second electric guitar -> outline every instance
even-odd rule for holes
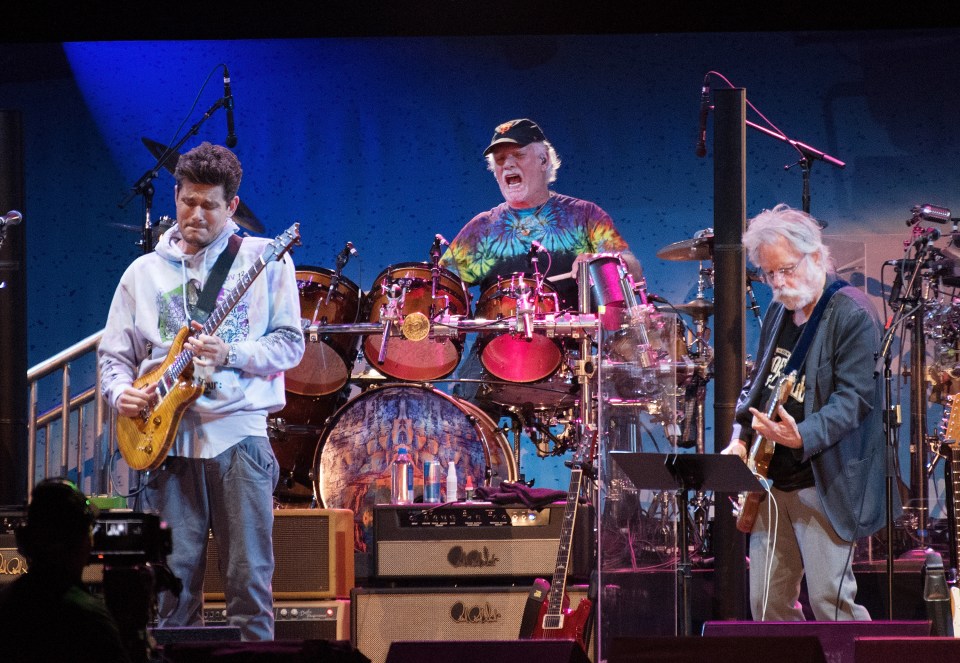
[[[133,387],[143,389],[156,382],[157,386],[152,403],[133,417],[118,416],[116,429],[119,451],[130,467],[137,470],[152,470],[161,465],[171,447],[184,411],[203,393],[203,385],[193,381],[193,353],[182,346],[192,333],[212,335],[269,262],[280,259],[299,239],[299,223],[295,223],[267,246],[261,256],[240,278],[236,286],[217,306],[197,332],[185,326],[178,332],[163,364],[133,381]]]
[[[775,449],[775,443],[758,434],[750,448],[746,461],[748,468],[756,475],[765,478]],[[738,513],[736,525],[738,530],[745,533],[751,533],[759,510],[759,506],[764,493],[758,491],[741,493],[739,497]],[[779,406],[785,403],[796,383],[797,373],[793,371],[780,377],[771,392],[764,413],[772,419]]]

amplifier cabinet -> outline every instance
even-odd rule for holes
[[[275,640],[348,640],[350,636],[350,602],[346,600],[306,601],[290,601],[280,600],[274,602],[275,628]],[[205,602],[203,613],[205,626],[227,626],[226,604],[222,602]]]
[[[385,663],[391,643],[397,641],[498,641],[517,639],[531,587],[518,586],[499,587],[436,588],[355,588],[351,595],[351,640],[356,649],[376,663]],[[586,595],[586,586],[568,586],[571,607],[576,607]]]
[[[506,507],[485,503],[445,505],[428,508],[423,506],[377,505],[374,512],[373,576],[392,579],[411,578],[424,579],[454,577],[461,581],[468,578],[517,578],[552,577],[555,570],[566,503],[557,502],[539,511],[522,507]],[[569,574],[572,579],[586,581],[592,569],[593,508],[580,505],[574,526]]]
[[[312,599],[347,598],[355,583],[354,562],[354,528],[353,511],[346,509],[279,509],[274,512],[273,545],[275,562],[273,581],[273,599]],[[211,536],[207,552],[207,562],[204,586],[204,598],[209,601],[221,601],[225,599],[219,552],[215,537]]]
[[[18,551],[14,533],[0,533],[0,588],[15,581],[18,577],[27,573],[27,569],[28,565],[26,559]]]

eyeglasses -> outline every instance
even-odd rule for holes
[[[801,260],[794,264],[786,266],[770,271],[760,270],[760,275],[762,280],[765,284],[769,284],[773,283],[776,277],[780,276],[786,279],[792,276],[808,256],[805,255]]]

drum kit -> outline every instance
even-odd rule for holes
[[[275,497],[280,508],[318,503],[327,508],[350,508],[356,516],[355,546],[362,551],[373,505],[389,498],[389,466],[399,446],[411,450],[416,473],[422,472],[423,461],[439,461],[442,471],[454,462],[461,490],[469,476],[476,487],[520,480],[519,433],[527,433],[541,455],[566,453],[572,443],[569,429],[582,420],[581,404],[589,381],[594,370],[580,358],[604,329],[614,332],[616,317],[633,308],[649,311],[642,285],[636,286],[619,254],[594,254],[579,275],[589,278],[597,313],[563,310],[556,292],[534,265],[531,273],[513,273],[501,277],[481,293],[474,307],[467,287],[457,275],[439,265],[440,250],[432,250],[430,262],[402,262],[381,271],[368,292],[341,274],[348,252],[334,270],[301,265],[296,273],[306,350],[300,364],[286,373],[287,405],[269,420],[269,433],[283,475]],[[472,348],[481,366],[478,379],[450,377],[461,366],[468,334],[476,334]],[[476,394],[471,399],[436,388],[438,383],[477,383]],[[514,441],[509,441],[510,426],[500,426],[500,416],[513,419]]]

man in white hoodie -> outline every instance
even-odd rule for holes
[[[281,409],[285,402],[283,372],[299,364],[304,348],[294,264],[288,255],[278,261],[270,261],[212,335],[196,334],[183,344],[195,356],[195,375],[204,381],[204,393],[186,409],[164,464],[140,477],[143,488],[135,508],[158,513],[169,524],[174,540],[168,566],[184,585],[179,597],[166,590],[159,595],[159,626],[201,625],[203,582],[209,530],[216,536],[221,561],[229,624],[239,626],[244,640],[272,640],[274,629],[271,586],[274,564],[272,548],[273,494],[280,472],[267,435],[267,414]],[[156,396],[156,384],[133,386],[134,380],[163,364],[179,330],[207,316],[195,308],[219,255],[227,250],[239,228],[231,217],[239,204],[238,190],[243,169],[231,150],[204,142],[181,157],[174,173],[177,223],[162,235],[154,252],[137,258],[125,271],[113,298],[99,351],[103,395],[121,416],[136,417]],[[247,237],[240,244],[216,300],[230,292],[262,253],[269,240]]]

